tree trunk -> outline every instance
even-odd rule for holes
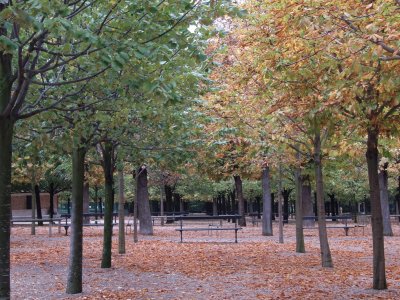
[[[282,169],[280,165],[279,167],[279,171],[278,190],[278,211],[279,231],[279,243],[284,243],[283,230],[283,213],[282,206],[283,202],[282,184]]]
[[[290,189],[284,189],[282,190],[283,202],[283,219],[284,223],[288,224],[289,214],[289,198],[292,190]]]
[[[166,203],[166,212],[169,213],[173,212],[173,198],[172,200],[173,195],[171,186],[167,185],[164,186],[164,187]]]
[[[263,206],[262,229],[262,235],[267,236],[272,236],[273,234],[272,219],[272,203],[271,198],[270,181],[270,177],[269,173],[270,171],[268,166],[267,166],[263,168],[262,173],[262,192]]]
[[[238,175],[234,175],[235,186],[237,199],[238,199],[238,213],[241,217],[238,222],[239,226],[246,226],[245,213],[244,209],[245,209],[244,205],[244,201],[242,185],[242,181],[240,176]]]
[[[368,170],[368,175],[370,191],[371,211],[372,239],[373,237],[373,288],[378,290],[387,289],[385,269],[384,241],[382,212],[380,198],[378,167],[378,129],[373,127],[368,129],[368,133],[366,157]]]
[[[214,196],[212,200],[213,202],[213,214],[214,216],[218,215],[218,211],[217,200],[219,200],[215,197]]]
[[[118,182],[119,182],[118,186],[119,190],[118,207],[119,231],[118,232],[118,244],[119,254],[124,254],[126,253],[125,244],[125,211],[124,207],[125,205],[124,186],[125,188],[124,181],[124,177],[123,168],[118,169]]]
[[[133,239],[134,243],[137,243],[138,241],[138,225],[137,227],[138,219],[138,197],[137,188],[139,184],[138,181],[139,176],[136,174],[136,170],[131,173],[133,174],[134,184],[133,192],[134,196],[133,204],[134,208],[133,223]]]
[[[35,175],[32,176],[31,189],[32,200],[31,205],[31,217],[32,219],[36,219],[36,193],[35,189],[36,183]],[[37,223],[33,222],[31,224],[31,235],[35,235],[36,229],[36,224]]]
[[[84,183],[83,198],[83,213],[89,213],[89,183],[86,179]],[[90,217],[86,216],[83,221],[85,225],[86,224],[90,224]]]
[[[333,263],[330,250],[328,239],[326,226],[325,211],[324,197],[323,178],[322,172],[321,149],[321,145],[320,132],[318,128],[316,131],[314,141],[314,161],[316,184],[316,191],[317,205],[318,221],[319,235],[321,255],[322,267],[333,267]]]
[[[180,194],[178,194],[179,196],[179,201],[180,207],[179,207],[180,209],[179,210],[182,215],[185,211],[185,203],[183,199]]]
[[[7,118],[0,118],[0,197],[0,299],[10,299],[10,238],[11,204],[11,172],[12,150],[12,140],[14,123]],[[10,96],[8,95],[0,94],[0,112],[2,112],[8,102],[6,100],[4,96]],[[4,82],[0,82],[0,87],[3,89],[2,83]]]
[[[303,212],[302,189],[302,182],[301,169],[297,168],[295,172],[296,192],[296,252],[301,253],[305,253],[304,233],[303,230]],[[298,158],[299,161],[300,159],[300,154],[297,154]]]
[[[49,211],[49,215],[51,219],[54,217],[54,212],[55,214],[54,207],[54,183],[51,182],[49,188],[49,202],[50,200],[49,206],[50,204]]]
[[[101,268],[111,268],[112,244],[113,210],[113,160],[113,146],[111,142],[108,141],[104,143],[103,154],[103,167],[105,179],[105,184],[104,188],[105,192],[104,203],[104,225],[103,248],[102,255]]]
[[[309,180],[309,176],[306,176],[302,178],[302,200],[303,212],[303,216],[307,216],[312,217],[310,216],[315,216],[313,209],[312,194],[311,186]],[[303,220],[303,226],[310,227],[314,227],[315,223],[314,219],[306,219],[308,220]]]
[[[164,216],[164,185],[160,185],[160,216]],[[161,226],[164,226],[164,218],[161,218]]]
[[[78,144],[74,144],[72,156],[72,197],[71,220],[70,253],[68,273],[67,286],[66,293],[71,294],[82,293],[82,265],[83,243],[83,196],[84,174],[84,162],[86,150],[85,148],[81,148]]]
[[[41,202],[40,190],[38,184],[36,184],[35,187],[35,200],[36,204],[37,216],[38,219],[42,219]],[[38,222],[38,226],[43,226],[43,222]]]
[[[379,175],[380,197],[381,206],[383,221],[383,232],[384,236],[393,236],[393,233],[391,225],[390,216],[389,203],[388,182],[387,164],[385,164],[384,169],[380,171]]]
[[[137,194],[138,214],[139,222],[140,226],[139,229],[139,233],[145,235],[153,235],[153,230],[149,199],[147,171],[146,167],[139,167],[137,173],[137,186],[136,190]]]
[[[94,205],[95,210],[95,214],[99,213],[98,212],[98,189],[97,184],[94,188],[94,194],[95,192],[94,199],[95,207]],[[95,218],[95,222],[97,225],[97,220],[98,218],[96,214]]]

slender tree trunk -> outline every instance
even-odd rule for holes
[[[371,220],[373,244],[373,288],[378,290],[387,289],[385,269],[384,241],[382,212],[380,198],[378,167],[378,135],[379,133],[377,128],[368,128],[368,133],[366,157],[368,170],[368,175],[370,191],[371,209]]]
[[[32,176],[31,189],[32,200],[31,205],[32,205],[31,210],[31,215],[32,219],[36,219],[36,193],[35,189],[36,183],[35,175]],[[31,225],[31,235],[35,235],[36,231],[36,222],[32,222]]]
[[[215,197],[214,196],[212,200],[213,202],[212,201],[213,207],[213,214],[214,216],[218,215],[218,211],[217,202],[218,199]]]
[[[380,197],[381,206],[383,221],[383,232],[384,236],[393,236],[393,232],[392,230],[390,218],[389,202],[388,183],[388,179],[387,166],[385,163],[384,169],[380,171],[379,175]]]
[[[89,183],[86,179],[84,183],[83,198],[83,213],[89,213],[89,197],[90,199],[89,192]],[[83,220],[84,224],[90,224],[90,217],[86,216]]]
[[[280,165],[279,167],[279,171],[278,190],[278,206],[279,234],[279,243],[284,243],[283,228],[283,205],[282,201],[283,202],[282,178],[282,169]]]
[[[94,197],[95,207],[95,215],[96,213],[95,220],[96,225],[97,223],[98,216],[97,218],[98,208],[99,203],[98,200],[98,188],[97,184],[94,188],[94,193],[95,193]]]
[[[290,189],[284,189],[282,190],[283,202],[283,217],[284,223],[288,224],[289,214],[289,198],[292,190]]]
[[[125,211],[124,207],[125,203],[124,188],[125,187],[124,182],[124,177],[123,168],[118,169],[118,179],[119,185],[118,183],[119,191],[119,197],[118,201],[119,205],[118,209],[119,227],[118,244],[119,254],[124,254],[126,253],[125,244]]]
[[[36,203],[37,217],[38,219],[42,219],[41,203],[41,199],[39,186],[37,183],[35,186],[35,199]],[[38,226],[43,226],[43,222],[38,222]]]
[[[312,197],[312,193],[311,186],[309,180],[309,176],[304,176],[302,179],[302,200],[303,212],[303,216],[307,216],[312,217],[310,216],[315,216],[313,209]],[[303,220],[303,226],[310,227],[314,227],[315,223],[314,219],[306,219],[308,220]]]
[[[104,143],[103,154],[103,167],[105,179],[105,187],[104,185],[105,192],[104,205],[105,203],[104,212],[104,227],[103,246],[101,268],[111,268],[112,244],[113,213],[113,173],[113,146],[111,142],[108,141]]]
[[[238,222],[239,226],[246,226],[245,214],[244,199],[243,194],[242,181],[240,176],[238,175],[234,175],[235,186],[237,199],[238,201],[238,213],[241,217]]]
[[[182,215],[185,211],[185,203],[183,199],[179,193],[178,196],[179,194],[179,198],[180,210],[179,210]]]
[[[303,212],[302,189],[302,182],[301,169],[297,168],[295,172],[296,192],[296,252],[301,253],[305,253],[304,233],[303,230]],[[299,152],[297,155],[297,159],[300,160],[300,155]]]
[[[137,243],[138,241],[138,225],[137,227],[138,219],[138,203],[137,186],[139,185],[138,182],[138,173],[137,175],[135,171],[133,171],[134,187],[134,192],[133,190],[134,198],[133,202],[134,206],[133,227],[134,227],[133,234],[133,239],[134,243]]]
[[[270,171],[268,166],[265,166],[262,171],[262,188],[263,206],[262,229],[262,235],[267,236],[272,236],[273,234],[272,219],[272,205],[271,196],[270,181],[270,177],[269,173]]]
[[[10,236],[11,230],[10,223],[12,215],[11,206],[11,187],[12,153],[12,142],[14,126],[15,121],[9,117],[0,117],[0,299],[10,299]],[[11,100],[11,95],[12,83],[10,79],[12,78],[12,55],[0,51],[0,115],[4,112]]]
[[[148,184],[147,171],[146,167],[139,167],[137,173],[137,186],[136,190],[137,194],[138,214],[140,227],[139,228],[139,233],[145,235],[153,235],[153,229],[151,215],[149,200]]]
[[[324,197],[323,178],[322,172],[321,149],[321,145],[320,132],[318,128],[316,131],[314,141],[314,163],[316,183],[316,191],[317,205],[318,221],[319,235],[321,255],[322,267],[333,267],[333,263],[330,250],[328,239],[326,226],[325,211]]]
[[[51,219],[54,217],[54,184],[55,183],[51,182],[49,188],[49,206],[50,204],[49,211],[49,215]]]
[[[164,216],[164,185],[161,184],[160,187],[160,216]],[[161,218],[161,226],[164,226],[164,218]]]
[[[82,266],[83,244],[83,196],[84,174],[84,161],[86,152],[86,148],[81,148],[78,144],[74,144],[72,156],[72,196],[71,221],[70,252],[68,274],[66,293],[71,294],[82,293]]]

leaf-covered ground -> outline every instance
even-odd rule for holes
[[[117,233],[114,237],[113,256],[113,269],[101,269],[102,233],[100,228],[85,228],[84,241],[84,293],[72,296],[65,294],[65,289],[69,251],[69,238],[61,234],[56,234],[49,238],[47,228],[39,228],[36,236],[31,236],[29,228],[13,228],[11,250],[12,272],[12,299],[326,299],[400,299],[400,226],[397,222],[393,227],[396,236],[385,238],[387,274],[389,289],[385,291],[372,291],[372,245],[370,227],[365,228],[365,232],[360,228],[350,230],[350,235],[345,237],[343,229],[329,229],[329,233],[334,265],[334,269],[323,269],[320,265],[317,230],[305,230],[306,254],[295,254],[295,237],[294,224],[284,225],[285,244],[279,244],[275,227],[273,237],[262,237],[260,227],[250,225],[239,233],[239,244],[234,244],[233,231],[209,234],[205,232],[184,232],[184,243],[179,243],[179,237],[173,226],[155,227],[155,235],[151,237],[140,236],[140,242],[134,245],[131,235],[127,236],[127,254],[119,255],[117,249]]]

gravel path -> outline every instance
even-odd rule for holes
[[[375,291],[370,289],[372,281],[371,267],[372,259],[370,228],[365,229],[365,234],[353,230],[347,238],[341,230],[329,230],[330,242],[335,269],[324,269],[320,267],[317,232],[306,233],[305,240],[307,253],[301,254],[295,253],[295,236],[294,225],[290,224],[284,228],[285,244],[278,244],[277,236],[265,237],[260,235],[261,228],[251,226],[239,232],[239,244],[234,243],[233,232],[221,232],[211,235],[206,232],[185,232],[184,243],[179,243],[179,237],[173,226],[155,227],[155,235],[150,237],[140,236],[140,243],[134,244],[131,236],[127,236],[127,253],[123,255],[116,254],[117,235],[113,241],[113,269],[100,269],[102,241],[101,229],[97,228],[85,228],[84,241],[84,293],[76,295],[66,295],[65,289],[69,251],[69,237],[57,234],[49,239],[46,228],[39,228],[37,236],[31,236],[28,228],[13,228],[11,253],[12,265],[12,299],[312,299],[400,299],[400,225],[394,225],[395,236],[385,239],[386,262],[389,287],[388,291]]]

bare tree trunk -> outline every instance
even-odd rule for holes
[[[164,186],[162,183],[160,186],[160,216],[164,216]],[[164,226],[164,218],[161,218],[161,226]]]
[[[315,214],[313,210],[312,193],[311,186],[309,180],[309,176],[303,176],[302,181],[302,200],[303,212],[303,216],[315,216]],[[308,220],[303,220],[303,226],[310,227],[314,227],[315,223],[314,219],[306,219]]]
[[[83,198],[83,213],[89,213],[89,183],[86,179],[84,183]],[[83,220],[84,224],[89,224],[90,222],[90,217],[86,216]]]
[[[54,215],[54,192],[55,194],[54,188],[54,184],[55,183],[51,182],[49,188],[49,202],[50,200],[49,215],[51,219],[52,219]]]
[[[145,235],[153,235],[153,229],[151,215],[149,200],[148,185],[147,171],[146,167],[139,167],[136,175],[137,179],[137,189],[136,187],[137,197],[138,212],[139,222],[139,233]]]
[[[368,128],[368,133],[366,157],[368,169],[368,175],[370,191],[371,207],[371,220],[373,244],[373,288],[378,290],[387,289],[385,269],[384,241],[382,212],[380,200],[378,165],[378,128],[373,128]]]
[[[381,206],[383,221],[383,232],[384,236],[393,236],[393,233],[391,225],[390,217],[389,202],[388,185],[388,181],[387,164],[385,164],[384,169],[380,171],[379,175],[380,197]]]
[[[113,147],[112,142],[108,141],[104,143],[103,154],[103,166],[105,181],[104,216],[104,225],[103,246],[101,268],[111,268],[112,258],[111,260],[112,252],[112,239],[113,217],[113,177]]]
[[[305,253],[304,233],[303,230],[303,207],[302,202],[303,204],[302,197],[302,179],[301,172],[300,168],[297,168],[295,172],[296,192],[296,252],[301,253]],[[300,160],[300,154],[297,154],[297,159]]]
[[[72,197],[71,220],[70,252],[67,284],[66,293],[71,294],[82,293],[82,266],[83,244],[83,196],[84,174],[84,161],[86,152],[86,148],[81,148],[78,143],[74,143],[72,158],[72,174],[73,172],[72,181]]]
[[[37,214],[37,219],[42,219],[41,202],[40,191],[39,186],[37,183],[34,188],[35,190],[35,198]],[[39,221],[38,224],[38,226],[43,226],[43,222]]]
[[[213,202],[213,214],[214,216],[218,215],[217,200],[216,196],[215,198],[214,196],[212,200]]]
[[[134,243],[137,243],[138,241],[138,225],[137,227],[138,219],[138,197],[137,193],[138,179],[139,176],[137,175],[135,171],[133,171],[134,187],[134,192],[133,190],[134,198],[134,208],[133,225],[134,229],[133,232],[133,239]]]
[[[124,176],[123,169],[121,166],[118,171],[119,193],[118,204],[119,202],[118,213],[119,223],[119,227],[118,244],[119,254],[124,254],[126,253],[125,244],[125,211],[124,207],[125,203],[124,188],[125,187],[124,182]]]
[[[269,167],[265,166],[262,171],[262,182],[263,206],[262,229],[262,235],[267,236],[272,236],[273,234],[272,219],[272,206],[271,195],[270,182]]]
[[[240,176],[238,175],[234,175],[235,186],[237,199],[238,199],[238,213],[241,217],[238,222],[239,226],[246,226],[245,214],[244,207],[244,201],[242,185],[242,181]]]
[[[326,226],[325,211],[324,195],[323,180],[322,170],[321,151],[321,144],[320,133],[319,129],[316,129],[314,140],[314,163],[315,169],[316,187],[317,205],[318,221],[319,235],[321,255],[322,267],[333,267],[333,263],[329,245]]]
[[[283,228],[283,203],[282,184],[282,171],[281,166],[279,166],[279,170],[278,189],[278,209],[279,229],[279,243],[284,243]]]
[[[36,190],[35,192],[36,180],[34,174],[32,179],[31,186],[31,191],[32,199],[31,206],[32,204],[31,211],[31,215],[32,219],[36,219]],[[31,225],[31,235],[35,235],[36,231],[36,222],[32,222]]]

